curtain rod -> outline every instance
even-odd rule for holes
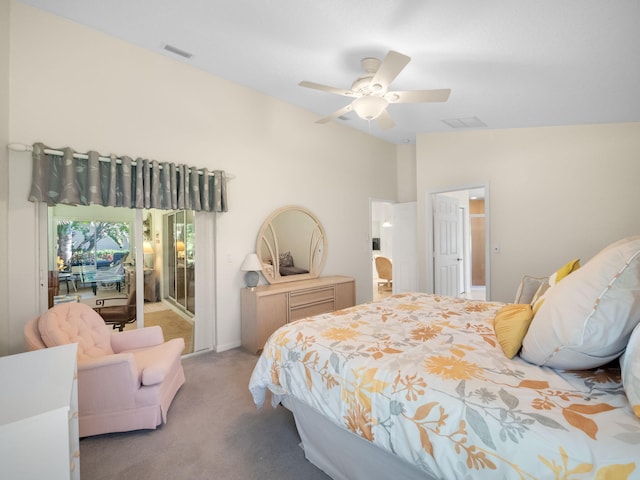
[[[8,148],[13,151],[20,152],[33,152],[33,146],[29,145],[17,143],[9,143]],[[44,149],[44,153],[51,155],[59,156],[63,156],[65,152],[58,150],[52,149]],[[87,154],[78,153],[74,153],[72,157],[79,159],[87,159],[89,158]],[[108,162],[112,161],[110,157],[99,156],[99,161]],[[236,178],[231,174],[225,172],[225,178],[230,179]],[[137,165],[136,161],[132,161],[132,167]],[[119,163],[122,161],[118,158],[116,161]],[[162,165],[159,165],[159,168],[162,169]],[[197,173],[202,174],[202,171]],[[211,172],[210,175],[214,175]]]

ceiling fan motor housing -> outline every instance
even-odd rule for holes
[[[371,82],[373,78],[373,75],[367,75],[359,78],[353,82],[351,89],[362,96],[370,95],[375,94],[380,92],[381,86],[379,85],[372,85]]]
[[[382,63],[379,59],[371,57],[366,57],[361,60],[362,67],[367,74],[354,80],[351,90],[358,93],[363,96],[381,93],[382,86],[377,84],[371,86],[371,82]]]
[[[373,76],[378,70],[382,62],[379,59],[371,57],[366,57],[361,60],[361,64],[364,71]]]

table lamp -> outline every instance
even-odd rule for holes
[[[259,277],[258,271],[262,269],[260,261],[256,253],[252,253],[247,255],[243,262],[241,266],[241,271],[247,272],[245,275],[245,280],[248,288],[252,288],[256,287],[258,283]]]

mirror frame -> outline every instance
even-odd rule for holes
[[[258,234],[256,246],[256,253],[262,266],[262,273],[266,281],[271,284],[300,281],[319,277],[323,269],[326,260],[327,244],[326,233],[319,219],[311,212],[307,209],[300,206],[290,205],[278,209],[271,214],[264,222]],[[309,254],[309,273],[281,276],[279,272],[279,252],[278,239],[274,229],[273,222],[278,216],[288,212],[300,212],[309,216],[312,221],[315,222],[315,226],[312,230],[308,248]],[[271,254],[271,258],[275,261],[270,273],[262,256],[264,245]],[[273,246],[269,241],[269,234],[273,241]]]

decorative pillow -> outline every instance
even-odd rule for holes
[[[514,302],[516,304],[523,304],[527,303],[531,304],[533,302],[534,296],[542,284],[548,282],[548,277],[535,277],[528,275],[523,275],[523,276],[519,285]]]
[[[623,386],[630,404],[636,416],[640,417],[640,326],[636,326],[630,338],[625,353],[620,357],[620,362]]]
[[[533,317],[533,312],[530,303],[524,304],[508,304],[504,306],[499,310],[494,318],[494,330],[498,341],[503,351],[508,358],[513,358],[521,348],[523,339],[526,334]]]
[[[574,259],[564,265],[549,277],[546,283],[541,284],[532,301],[534,316],[544,301],[546,293],[559,282],[580,267],[579,259]]]
[[[279,254],[279,266],[281,267],[285,266],[286,267],[294,266],[293,261],[293,259],[289,251],[283,253]]]
[[[640,236],[634,236],[615,242],[598,253],[588,262],[545,293],[545,299],[537,312],[523,341],[521,357],[534,364],[564,369],[590,369],[605,364],[618,356],[624,351],[632,331],[640,321]]]

